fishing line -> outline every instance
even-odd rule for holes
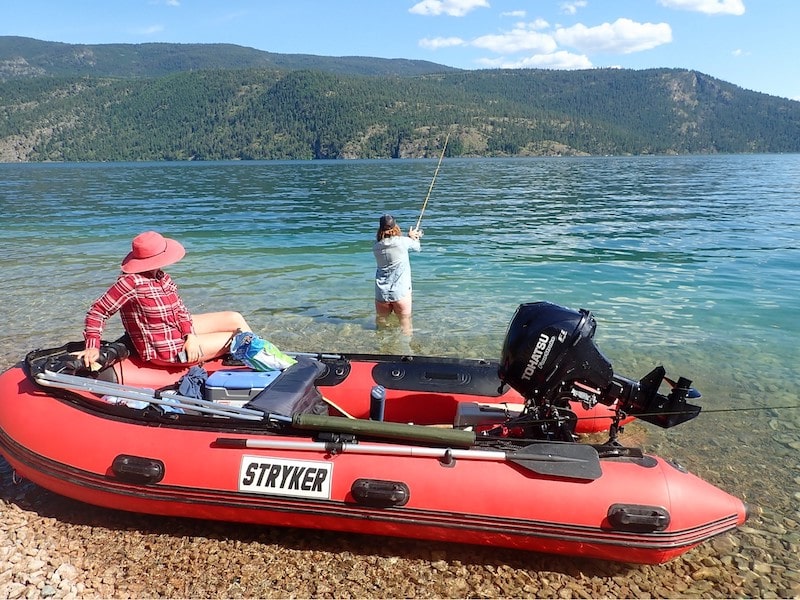
[[[770,410],[800,409],[800,405],[784,405],[780,406],[750,407],[711,409],[702,409],[701,414],[732,412],[761,411]],[[660,412],[642,413],[625,413],[623,418],[627,417],[660,416],[666,416],[690,414],[690,411],[658,411]],[[577,416],[576,421],[606,419],[613,420],[613,416],[609,415],[593,415],[591,416]],[[560,419],[553,417],[543,417],[527,421],[529,423],[558,423]]]
[[[793,409],[800,409],[800,405],[788,405],[784,406],[747,407],[732,408],[710,409],[701,408],[701,414],[733,412],[759,411],[770,410]],[[691,414],[691,411],[660,411],[649,413],[624,413],[628,417],[657,416],[665,416]],[[596,416],[578,417],[578,420],[588,419],[609,418],[613,417],[605,416]]]
[[[438,174],[447,146],[450,134],[450,131],[448,130],[442,150],[432,179],[420,213],[415,229],[419,232],[421,221]]]
[[[724,409],[702,409],[703,414],[711,413],[734,412],[756,411],[769,410],[794,409],[800,409],[800,405],[787,405],[783,406],[775,406],[753,407],[728,408]],[[682,414],[679,412],[674,413],[656,413],[659,414]]]

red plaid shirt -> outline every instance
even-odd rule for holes
[[[184,344],[184,336],[192,332],[191,315],[178,294],[176,285],[168,274],[158,270],[154,278],[137,273],[120,275],[116,283],[91,305],[86,317],[84,335],[87,348],[99,348],[102,331],[108,318],[119,311],[123,325],[140,357],[147,362],[155,358],[174,363]]]

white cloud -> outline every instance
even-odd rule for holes
[[[489,4],[487,0],[423,0],[415,5],[408,11],[414,14],[438,16],[442,14],[459,17],[464,16],[477,8],[488,8]]]
[[[565,2],[561,4],[561,8],[562,12],[570,15],[574,15],[577,13],[578,9],[586,7],[588,3],[586,0],[573,0],[575,1]]]
[[[527,23],[527,27],[531,29],[540,30],[546,29],[550,27],[549,22],[542,18],[538,18],[535,20]],[[521,27],[525,24],[520,24]]]
[[[529,68],[588,69],[594,66],[589,57],[592,53],[627,54],[647,50],[672,42],[672,31],[669,23],[641,23],[625,18],[620,18],[613,22],[590,27],[580,23],[569,27],[552,25],[543,19],[515,23],[510,30],[484,35],[468,40],[457,37],[437,37],[420,39],[419,46],[432,50],[458,46],[468,46],[494,53],[496,57],[485,57],[475,60],[476,64],[489,68]],[[430,11],[434,5],[443,10],[444,0],[425,0],[413,7],[419,11],[424,3]],[[588,4],[583,0],[570,0],[561,6],[581,7]],[[467,4],[467,0],[461,3],[462,8]],[[476,0],[470,4],[475,7]],[[674,2],[687,0],[668,0]]]
[[[566,69],[574,70],[577,69],[588,69],[593,67],[591,61],[584,55],[579,55],[563,51],[552,52],[554,53],[540,54],[536,54],[531,56],[509,61],[505,59],[485,60],[480,62],[485,66],[495,68],[533,68]]]
[[[500,55],[509,55],[530,52],[540,55],[556,54],[560,46],[576,48],[582,52],[600,52],[626,54],[650,49],[672,41],[672,31],[668,24],[639,23],[622,17],[613,23],[605,23],[595,27],[589,27],[579,24],[566,28],[559,28],[551,33],[545,30],[551,26],[541,19],[527,23],[517,23],[511,30],[500,33],[480,36],[468,42],[456,37],[444,38],[427,38],[419,41],[420,46],[432,49],[460,45],[468,45],[487,50]]]
[[[526,11],[522,10],[513,10],[515,11],[510,11],[501,13],[501,17],[523,18],[527,15]]]
[[[672,34],[671,27],[666,23],[639,23],[625,18],[621,18],[612,23],[604,23],[598,26],[590,27],[580,24],[556,30],[554,37],[559,44],[576,48],[585,52],[601,52],[625,54],[647,50],[672,41]]]
[[[734,49],[736,50],[732,51],[732,55],[735,57],[750,56],[750,52],[740,49]]]
[[[530,27],[519,23],[513,30],[500,34],[493,34],[481,36],[473,40],[469,45],[489,50],[498,54],[510,54],[527,51],[533,51],[539,53],[547,53],[554,52],[557,48],[557,44],[551,35],[540,32],[536,30],[541,26],[541,22],[534,22]]]
[[[439,37],[437,38],[422,38],[418,43],[420,47],[435,50],[442,48],[467,45],[463,39],[456,37]]]
[[[670,8],[686,10],[708,14],[729,14],[739,16],[745,14],[745,9],[744,0],[659,0],[659,3],[666,7]]]

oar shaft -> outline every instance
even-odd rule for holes
[[[345,453],[363,455],[434,458],[449,463],[454,459],[502,462],[509,462],[530,472],[552,476],[591,480],[599,478],[602,474],[598,454],[592,447],[576,444],[560,448],[544,442],[541,448],[531,445],[517,452],[507,452],[487,450],[440,448],[391,444],[382,445],[341,442],[317,442],[301,440],[250,438],[217,438],[213,446],[221,448],[279,450],[298,452],[308,451],[321,452],[332,455]],[[558,453],[563,452],[573,456],[563,456]]]
[[[439,458],[450,457],[460,459],[499,461],[504,461],[508,458],[505,452],[484,450],[451,449],[401,445],[374,445],[359,443],[314,442],[298,440],[274,440],[247,438],[219,438],[215,441],[217,446],[256,449],[325,452],[330,452],[334,450],[338,453],[369,455],[420,457],[429,458]]]
[[[158,396],[152,388],[138,388],[97,380],[91,380],[76,376],[46,371],[41,375],[37,376],[37,381],[42,385],[123,398],[202,412],[219,416],[233,417],[248,420],[261,420],[265,417],[263,412],[242,407],[228,406],[217,403],[175,394],[164,395],[164,398]]]
[[[217,438],[216,446],[258,449],[299,451],[329,452],[334,450],[338,453],[369,455],[398,456],[437,458],[451,457],[457,459],[496,461],[502,461],[518,457],[528,460],[535,460],[551,462],[578,462],[583,459],[555,454],[551,452],[544,452],[540,455],[529,452],[512,453],[490,450],[440,448],[391,444],[392,445],[374,445],[359,443],[337,442],[318,442],[299,440],[280,440],[245,438]]]

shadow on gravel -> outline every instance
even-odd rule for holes
[[[70,526],[107,529],[111,532],[136,532],[142,535],[169,536],[177,538],[197,538],[215,540],[234,540],[238,542],[280,546],[290,550],[335,553],[348,552],[357,556],[393,557],[409,560],[460,562],[465,565],[502,566],[531,571],[549,571],[576,577],[605,577],[624,576],[637,569],[637,565],[520,551],[502,548],[364,535],[308,529],[285,528],[138,514],[98,507],[57,495],[27,481],[15,481],[10,465],[0,456],[0,501],[13,504],[23,510]]]

